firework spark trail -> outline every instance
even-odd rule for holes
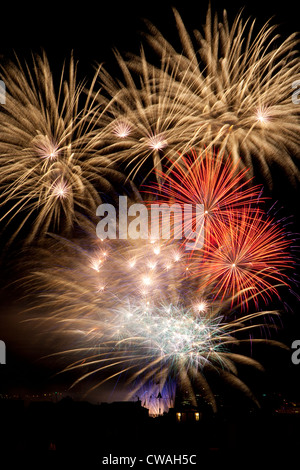
[[[189,35],[178,12],[174,10],[175,18],[183,52],[177,52],[172,46],[152,24],[148,24],[149,32],[145,35],[152,51],[157,53],[161,64],[160,68],[148,63],[144,50],[137,56],[126,59],[117,54],[117,59],[124,77],[124,83],[112,79],[107,73],[101,71],[100,80],[108,95],[107,100],[111,121],[107,128],[108,150],[112,157],[128,163],[132,173],[138,172],[150,156],[154,167],[161,169],[161,161],[166,157],[172,157],[177,152],[184,154],[200,146],[217,147],[236,163],[242,161],[253,171],[258,168],[268,185],[272,186],[272,170],[277,167],[285,171],[291,182],[299,181],[299,170],[297,166],[297,159],[299,152],[299,109],[291,102],[292,83],[300,78],[300,69],[296,46],[297,42],[294,33],[280,43],[274,32],[276,28],[267,24],[254,36],[255,22],[243,21],[240,13],[230,27],[225,11],[221,23],[215,15],[213,19],[210,7],[202,33],[195,31],[193,40]],[[128,130],[127,136],[112,131],[123,122]],[[155,149],[149,140],[153,135],[157,144]]]

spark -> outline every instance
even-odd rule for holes
[[[268,122],[269,122],[270,118],[270,110],[266,107],[262,107],[257,110],[256,117],[258,121],[264,124]]]
[[[186,155],[181,155],[177,158],[167,159],[172,170],[155,170],[160,180],[160,184],[145,185],[144,192],[153,196],[157,194],[158,198],[154,203],[175,203],[181,205],[183,214],[186,203],[195,208],[201,204],[204,208],[205,219],[202,215],[197,220],[194,212],[189,221],[185,220],[185,225],[189,224],[189,228],[193,230],[200,223],[204,224],[204,232],[209,237],[218,236],[218,232],[225,229],[227,220],[239,216],[239,212],[244,206],[256,203],[257,210],[264,200],[261,193],[263,189],[258,185],[250,185],[246,177],[248,169],[239,170],[238,166],[226,159],[224,154],[217,151],[207,150],[197,153],[193,151]]]
[[[130,124],[123,121],[119,121],[121,122],[116,123],[112,132],[120,138],[124,138],[127,137],[130,133],[131,132],[131,128]]]
[[[100,259],[95,259],[91,261],[91,265],[92,269],[93,269],[98,272],[100,271],[100,267],[101,267],[103,261]]]
[[[162,136],[158,135],[154,135],[150,137],[148,143],[149,147],[153,149],[154,150],[160,150],[164,149],[167,145],[167,142]]]
[[[144,276],[142,279],[143,284],[147,286],[150,286],[152,284],[152,280],[150,276]]]
[[[130,268],[134,268],[136,264],[136,260],[134,259],[133,259],[129,261],[129,264]]]
[[[198,313],[202,313],[206,311],[208,307],[208,305],[206,301],[201,301],[195,305],[195,311]]]
[[[60,198],[65,198],[67,197],[70,190],[69,186],[66,181],[62,180],[57,183],[54,184],[53,191],[53,195]]]

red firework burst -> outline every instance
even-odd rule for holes
[[[249,186],[250,180],[245,178],[249,169],[240,169],[221,153],[206,150],[198,154],[194,150],[188,155],[181,155],[176,159],[168,159],[168,169],[164,171],[155,171],[161,182],[160,186],[155,183],[145,192],[158,196],[157,204],[165,202],[179,204],[182,208],[186,204],[190,206],[203,205],[203,213],[206,238],[218,237],[219,232],[224,230],[227,225],[227,221],[237,217],[244,206],[255,202],[262,201],[261,193],[262,189],[260,185]],[[190,229],[195,231],[195,216],[189,219]]]
[[[196,263],[193,264],[193,275],[199,278],[201,289],[209,286],[213,289],[215,297],[222,299],[231,297],[233,303],[235,299],[240,303],[247,308],[249,299],[253,299],[258,307],[258,298],[262,299],[265,303],[275,295],[279,298],[278,285],[289,285],[289,280],[285,271],[293,265],[293,261],[290,251],[291,241],[286,236],[283,229],[277,222],[250,207],[240,210],[239,217],[226,220],[226,228],[218,233],[218,238],[206,243]],[[193,253],[194,262],[197,258],[197,254]]]
[[[204,243],[201,250],[197,249],[189,253],[189,275],[196,278],[201,291],[209,289],[215,299],[229,299],[232,303],[241,304],[242,308],[247,308],[251,298],[257,307],[260,299],[267,303],[274,295],[279,298],[279,285],[289,285],[289,279],[285,271],[292,266],[293,260],[289,249],[291,244],[280,224],[266,215],[259,204],[264,200],[261,195],[262,189],[260,185],[250,186],[246,177],[247,169],[241,170],[222,154],[206,150],[198,155],[193,151],[187,156],[180,155],[178,159],[168,159],[169,171],[157,171],[161,184],[154,184],[147,192],[158,196],[156,203],[161,204],[165,202],[178,205],[180,213],[183,214],[185,206],[203,205]],[[190,223],[190,229],[197,234],[195,213],[185,221]],[[183,243],[187,242],[183,237]]]

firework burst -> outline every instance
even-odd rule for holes
[[[227,220],[237,220],[241,210],[245,207],[255,206],[256,211],[260,211],[260,205],[264,200],[261,187],[257,185],[250,185],[246,177],[247,169],[239,170],[239,164],[235,165],[218,152],[207,150],[199,153],[192,151],[187,155],[180,155],[176,158],[169,158],[165,171],[156,170],[161,184],[152,184],[144,191],[149,193],[157,204],[168,203],[179,204],[182,214],[188,205],[195,207],[200,203],[203,207],[202,222],[205,228],[205,233],[208,239],[217,238],[220,231],[226,230]],[[190,229],[195,231],[195,214],[184,222],[190,222]]]
[[[217,410],[216,401],[208,381],[209,373],[217,373],[227,382],[236,387],[259,405],[248,386],[238,376],[238,365],[248,365],[263,371],[262,365],[252,358],[235,352],[234,348],[245,342],[264,342],[285,348],[275,341],[252,338],[254,328],[266,327],[266,322],[257,323],[257,319],[264,316],[275,317],[277,312],[259,312],[231,321],[221,315],[219,309],[217,314],[210,309],[200,315],[195,313],[194,308],[166,303],[151,305],[143,300],[118,299],[115,308],[110,311],[110,315],[103,316],[103,312],[97,311],[98,317],[95,321],[91,317],[82,316],[75,320],[64,315],[61,333],[66,332],[72,339],[77,338],[78,347],[59,352],[65,357],[80,356],[62,369],[63,373],[77,371],[80,375],[71,386],[74,387],[83,381],[91,379],[96,375],[100,377],[94,386],[89,388],[88,393],[106,382],[127,375],[126,384],[131,386],[127,398],[132,398],[142,389],[148,389],[154,381],[162,388],[169,381],[176,383],[177,389],[188,391],[191,402],[197,407],[196,393],[201,393],[202,397],[211,405],[213,410]],[[239,333],[247,334],[247,330],[251,332],[252,337],[238,339]],[[55,314],[50,320],[58,322]],[[86,295],[85,300],[90,301]]]
[[[216,410],[216,402],[208,381],[209,374],[217,371],[223,379],[239,389],[256,402],[255,398],[246,384],[239,379],[237,365],[246,364],[262,369],[261,365],[250,357],[240,355],[233,350],[240,342],[238,336],[242,333],[242,343],[251,339],[247,332],[257,327],[266,327],[265,321],[257,323],[259,319],[268,316],[276,316],[278,312],[259,312],[240,316],[236,319],[228,319],[231,315],[229,300],[212,300],[214,293],[211,289],[199,293],[199,281],[185,275],[187,261],[185,253],[177,246],[162,245],[157,249],[157,242],[145,241],[98,241],[92,237],[84,237],[81,244],[62,239],[56,240],[48,249],[44,248],[38,254],[40,269],[32,270],[24,285],[28,295],[39,292],[37,306],[30,310],[31,317],[40,325],[51,324],[64,342],[70,337],[72,347],[59,353],[65,357],[74,356],[74,360],[65,368],[63,372],[79,372],[80,376],[75,381],[72,386],[96,376],[100,377],[93,389],[108,381],[127,376],[127,381],[130,385],[130,398],[156,381],[162,389],[171,379],[179,389],[188,390],[191,401],[196,404],[196,390],[200,391],[205,400]]]
[[[285,171],[291,182],[299,181],[299,170],[297,166],[297,159],[299,152],[299,108],[293,104],[291,97],[293,81],[300,79],[299,61],[297,53],[295,34],[280,42],[273,26],[266,23],[255,36],[255,22],[244,21],[239,14],[230,27],[225,10],[222,22],[209,9],[202,33],[195,31],[193,39],[188,33],[178,12],[174,10],[178,32],[182,45],[182,51],[177,52],[158,30],[150,23],[146,37],[152,51],[157,52],[161,65],[157,67],[147,62],[144,49],[140,56],[123,59],[118,53],[117,58],[124,76],[124,83],[115,81],[106,73],[101,74],[101,82],[109,95],[111,123],[108,127],[108,135],[119,120],[125,120],[132,130],[126,141],[109,140],[111,156],[130,164],[132,171],[138,171],[148,157],[152,156],[154,167],[159,168],[164,157],[171,156],[178,151],[183,154],[200,145],[217,147],[236,163],[241,161],[252,171],[257,168],[269,186],[273,185],[272,172],[275,167]],[[159,135],[164,145],[149,145],[154,136],[156,142]]]
[[[45,55],[33,57],[32,68],[28,64],[23,68],[20,63],[7,65],[1,74],[8,86],[5,108],[1,108],[0,133],[1,174],[0,179],[2,215],[0,220],[9,222],[15,219],[17,227],[12,239],[27,225],[31,227],[27,232],[27,241],[32,242],[36,236],[44,235],[49,230],[69,231],[77,220],[76,213],[80,211],[94,215],[100,200],[99,192],[111,193],[113,189],[112,182],[120,184],[126,179],[110,166],[110,162],[104,158],[98,158],[98,168],[91,166],[89,159],[98,152],[100,138],[93,137],[93,130],[103,115],[99,106],[96,102],[98,92],[94,92],[95,76],[87,92],[83,83],[78,83],[76,76],[76,65],[71,57],[67,73],[63,68],[59,89],[55,91],[54,81],[48,61]]]
[[[272,219],[250,208],[244,208],[240,211],[238,220],[230,219],[226,222],[226,228],[218,234],[218,238],[209,242],[205,246],[197,267],[194,266],[194,274],[202,279],[202,286],[212,283],[217,296],[223,299],[229,296],[234,298],[236,294],[244,307],[248,305],[248,297],[255,301],[256,307],[258,307],[258,299],[261,298],[265,303],[275,296],[279,297],[278,288],[281,285],[289,286],[289,279],[287,273],[294,264],[290,249],[292,241],[288,238],[280,225]]]
[[[116,54],[117,60],[124,78],[123,82],[112,77],[102,68],[99,72],[100,87],[106,92],[99,97],[101,104],[106,108],[107,126],[101,130],[105,144],[103,152],[116,162],[125,166],[133,179],[137,174],[144,179],[153,167],[161,169],[161,160],[165,154],[172,153],[174,148],[181,149],[182,136],[178,129],[174,132],[174,119],[178,122],[179,115],[176,108],[172,110],[169,105],[169,98],[170,94],[168,90],[170,83],[163,80],[164,71],[158,79],[154,78],[151,71],[152,67],[142,54],[143,70],[139,77],[142,86],[137,85],[134,75],[130,69],[129,64],[122,58],[120,54]],[[97,156],[94,161],[97,165]]]
[[[197,278],[202,292],[209,284],[216,295],[222,300],[231,296],[233,301],[237,301],[246,309],[248,302],[248,298],[255,299],[255,308],[259,306],[259,298],[265,302],[275,296],[279,297],[278,290],[279,285],[290,285],[287,273],[294,264],[291,253],[292,240],[280,224],[265,214],[261,207],[264,200],[260,186],[250,186],[245,177],[247,170],[240,170],[222,155],[207,150],[199,155],[193,152],[186,156],[181,154],[177,160],[170,159],[166,172],[159,172],[161,184],[153,184],[146,190],[155,197],[158,205],[168,202],[177,207],[184,213],[186,205],[195,207],[200,203],[203,207],[200,221],[204,229],[204,239],[201,250],[197,249],[190,256],[189,273]],[[195,210],[189,219],[185,218],[185,223],[189,222],[189,229],[199,234],[194,228],[199,224]],[[186,241],[184,238],[181,245],[185,246]],[[239,292],[239,299],[235,296]]]

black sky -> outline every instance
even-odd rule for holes
[[[95,61],[109,60],[111,56],[111,48],[116,47],[121,50],[137,50],[139,46],[139,38],[138,31],[144,29],[142,20],[145,18],[154,23],[164,34],[176,37],[173,16],[171,6],[177,8],[189,30],[200,28],[204,22],[208,2],[191,0],[157,1],[157,0],[141,2],[131,1],[101,1],[95,2],[88,1],[79,3],[54,2],[40,3],[36,6],[26,2],[16,8],[13,3],[5,2],[1,7],[0,51],[5,54],[10,53],[13,48],[20,54],[28,54],[28,50],[34,50],[43,47],[55,62],[64,59],[72,48],[80,59],[84,61]],[[243,8],[243,16],[256,18],[258,25],[264,24],[269,18],[274,17],[274,22],[280,25],[280,31],[284,34],[298,31],[298,18],[295,3],[290,0],[283,2],[237,1],[226,1],[215,0],[211,2],[213,10],[222,13],[223,9],[227,10],[231,19]]]

